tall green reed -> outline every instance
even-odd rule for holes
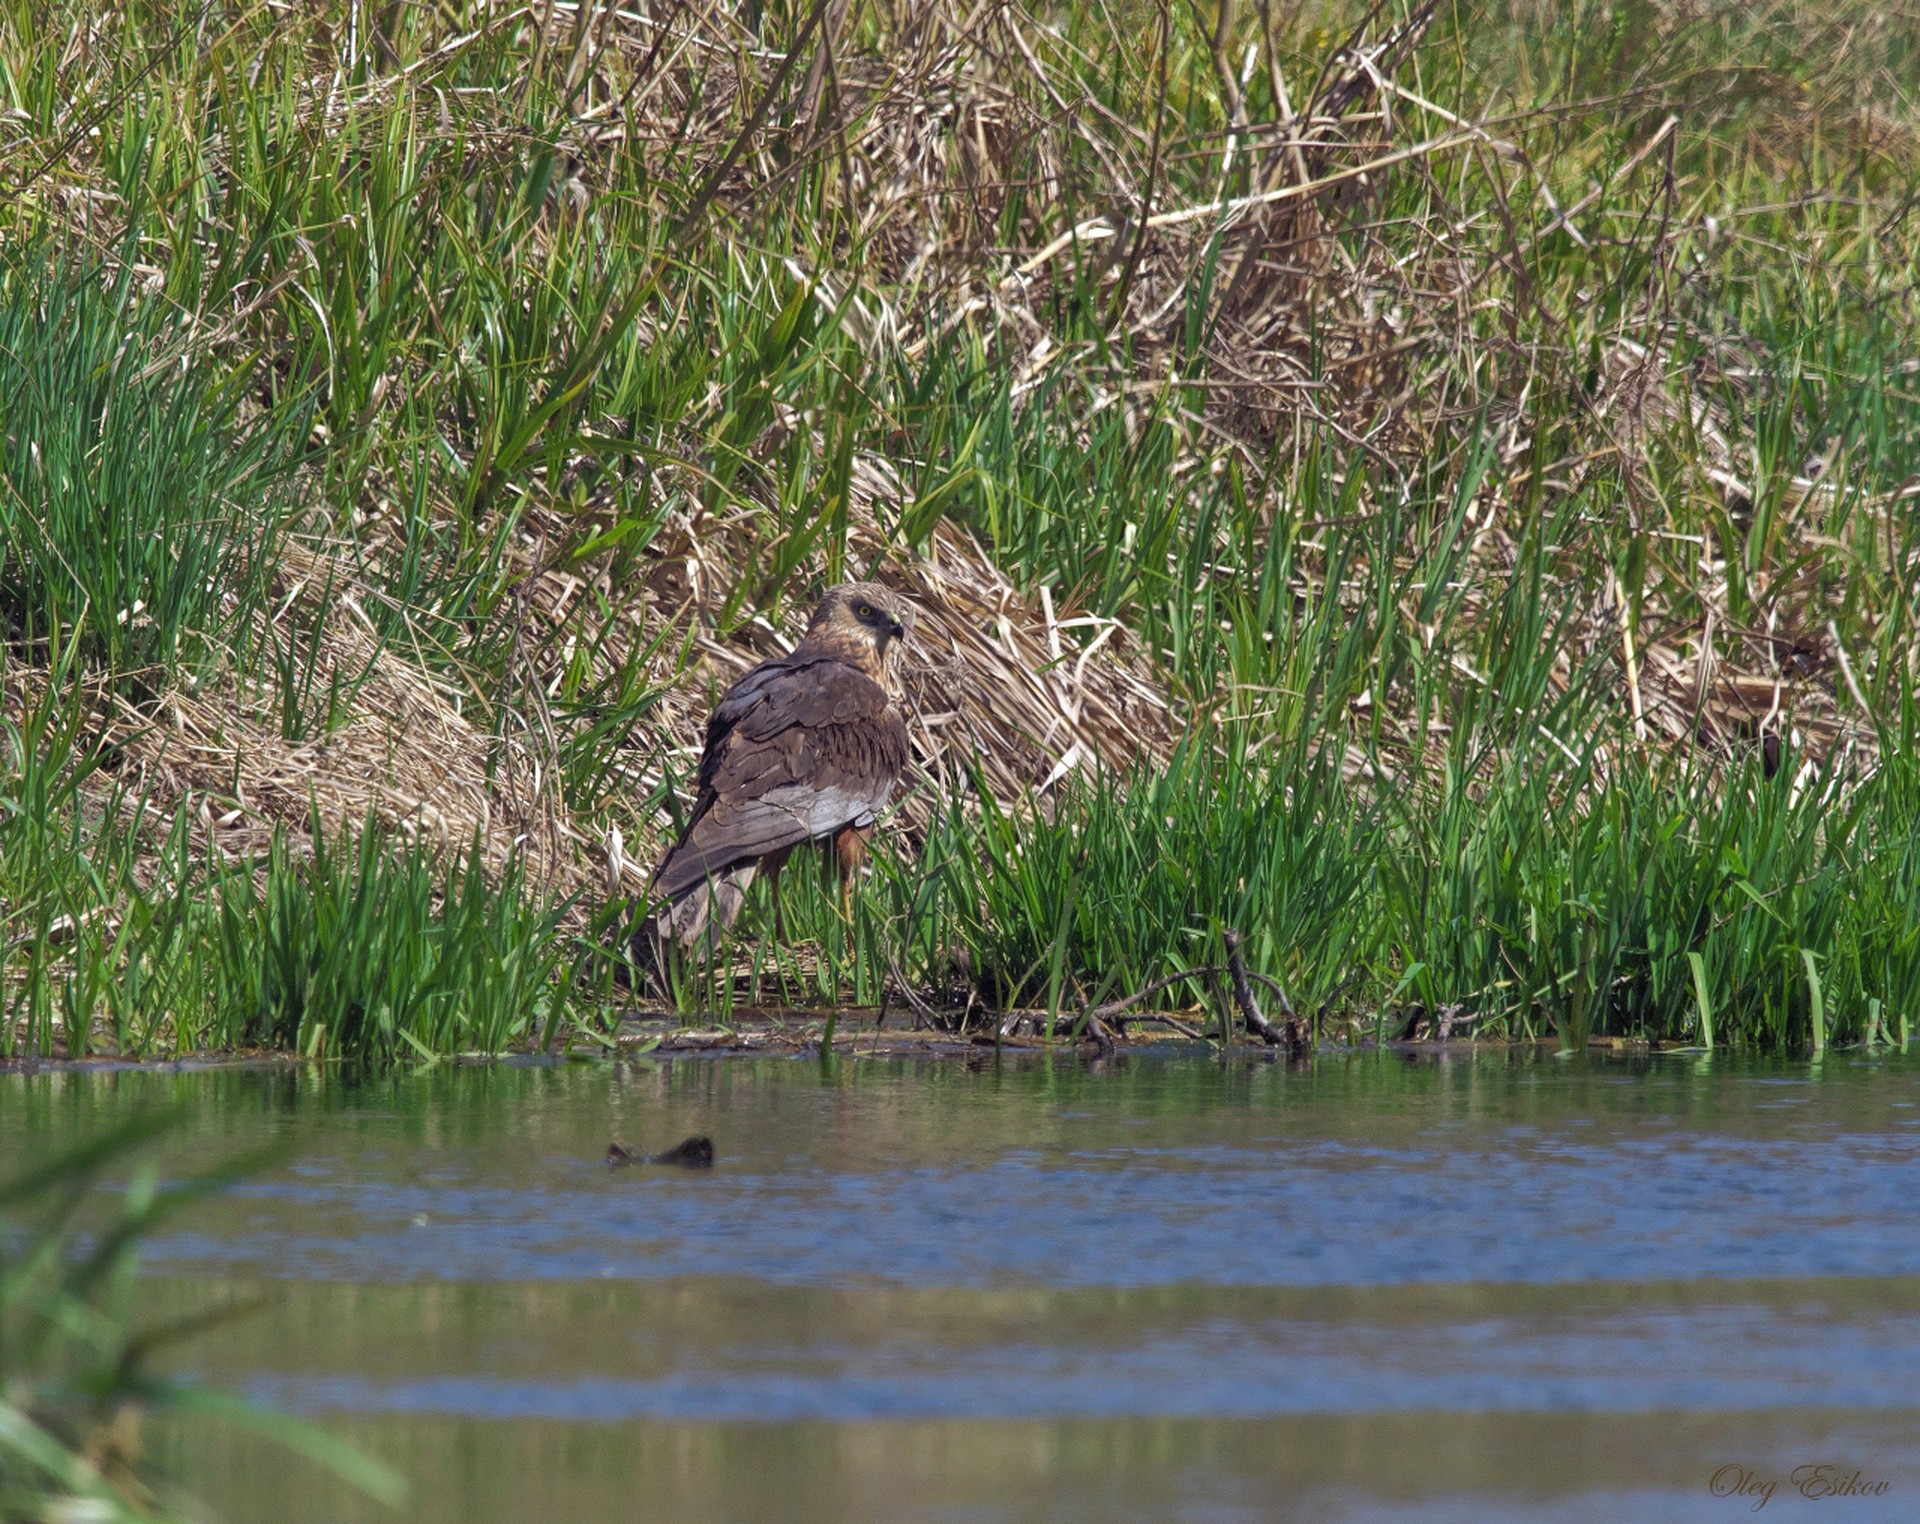
[[[220,642],[242,638],[268,583],[283,480],[304,433],[298,408],[249,422],[241,409],[250,371],[217,363],[193,339],[193,326],[138,290],[136,235],[105,270],[32,248],[0,254],[0,634],[31,661],[67,644],[122,686],[195,661]]]
[[[382,1062],[468,1051],[495,1053],[536,1040],[542,1020],[555,1021],[565,1001],[566,942],[558,933],[558,913],[535,899],[517,862],[489,882],[476,845],[440,864],[425,844],[399,842],[370,822],[354,840],[330,841],[316,822],[308,855],[296,857],[279,837],[261,865],[243,864],[216,874],[210,889],[204,956],[210,991],[205,1038],[220,1047],[277,1047],[312,1055]]]

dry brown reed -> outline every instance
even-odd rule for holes
[[[1529,121],[1426,99],[1416,65],[1435,7],[1369,11],[1305,73],[1267,10],[1195,9],[1223,119],[1193,130],[1167,103],[1172,14],[1164,3],[1132,12],[1152,36],[1127,54],[1144,100],[1136,117],[1116,116],[1046,15],[1014,6],[907,3],[862,16],[840,0],[801,9],[799,58],[761,47],[732,5],[469,4],[412,60],[357,75],[348,51],[393,54],[378,30],[349,38],[318,16],[276,7],[275,33],[306,29],[314,72],[293,85],[319,133],[410,112],[420,133],[446,132],[457,110],[472,162],[526,148],[515,100],[447,93],[461,56],[510,36],[534,78],[562,81],[569,107],[554,136],[563,184],[535,242],[631,182],[634,156],[704,190],[698,226],[745,251],[802,179],[841,222],[812,269],[796,269],[869,354],[920,357],[964,324],[1026,393],[1070,370],[1134,427],[1179,388],[1177,485],[1235,463],[1266,513],[1279,513],[1292,467],[1315,435],[1374,465],[1362,516],[1454,442],[1448,429],[1477,413],[1498,442],[1497,459],[1466,519],[1467,624],[1521,557],[1513,516],[1541,476],[1563,491],[1601,467],[1620,474],[1622,523],[1661,542],[1634,609],[1613,574],[1566,568],[1592,584],[1559,668],[1566,682],[1592,652],[1613,652],[1614,702],[1649,747],[1732,750],[1793,736],[1810,751],[1875,744],[1826,580],[1809,572],[1833,490],[1813,471],[1789,483],[1754,622],[1733,613],[1723,548],[1676,531],[1645,487],[1652,442],[1683,429],[1699,442],[1689,486],[1737,518],[1760,492],[1708,377],[1682,366],[1679,250],[1690,237],[1670,168],[1678,122],[1652,85],[1618,107],[1648,123],[1632,152],[1591,195],[1560,205],[1527,144]],[[643,886],[660,822],[569,819],[554,782],[559,750],[544,705],[591,621],[615,630],[593,657],[602,672],[642,649],[661,697],[623,747],[618,768],[635,800],[690,772],[704,707],[725,682],[792,639],[791,612],[844,556],[912,594],[924,609],[910,677],[917,762],[933,781],[973,771],[1002,802],[1018,806],[1077,766],[1159,758],[1205,707],[1173,696],[1155,655],[1127,624],[996,560],[965,528],[942,522],[919,552],[898,546],[875,507],[901,500],[898,465],[866,443],[853,453],[845,544],[804,559],[767,613],[720,622],[764,546],[742,521],[780,518],[760,477],[743,475],[727,512],[682,513],[616,581],[613,558],[567,561],[579,524],[531,482],[507,558],[515,593],[515,692],[463,691],[445,670],[376,635],[356,600],[374,595],[324,537],[290,542],[274,610],[284,639],[318,642],[317,671],[354,674],[350,714],[322,740],[285,741],[257,675],[232,670],[118,712],[114,743],[162,806],[199,792],[231,801],[205,828],[236,851],[317,809],[335,823],[373,816],[453,845],[480,839],[490,862],[520,849],[552,883]],[[1591,335],[1529,273],[1542,240],[1625,208],[1640,218],[1625,236],[1647,276],[1602,335],[1599,375],[1568,448],[1541,453],[1528,421],[1537,390],[1565,385]],[[25,184],[45,214],[105,220],[83,144]],[[1105,306],[1104,345],[1065,337],[1060,311],[1089,299]],[[1911,510],[1906,490],[1856,508],[1858,533]],[[1386,188],[1414,183],[1430,191],[1422,215],[1385,217]],[[1913,127],[1875,107],[1872,151],[1897,152]],[[1356,599],[1305,558],[1300,594]],[[768,459],[805,420],[783,418],[753,452]],[[691,489],[699,474],[665,465],[661,490]],[[245,307],[221,319],[229,336],[250,330]],[[1277,103],[1266,120],[1248,116],[1253,93]]]

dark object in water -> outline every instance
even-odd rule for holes
[[[710,1139],[704,1136],[693,1136],[684,1140],[674,1148],[651,1157],[649,1162],[666,1165],[676,1165],[687,1168],[710,1168],[714,1161],[714,1149]]]
[[[659,1154],[646,1156],[613,1141],[607,1146],[606,1161],[610,1169],[643,1162],[692,1168],[710,1168],[714,1161],[714,1150],[710,1139],[704,1136],[693,1136],[683,1140],[678,1146]]]

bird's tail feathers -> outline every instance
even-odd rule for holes
[[[646,924],[656,957],[654,967],[659,967],[658,956],[669,944],[692,956],[709,956],[739,915],[747,890],[757,873],[757,864],[747,863],[734,866],[668,899],[654,910]]]

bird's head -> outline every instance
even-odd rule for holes
[[[885,676],[899,644],[911,638],[915,614],[911,602],[893,590],[874,582],[854,582],[831,587],[821,598],[812,615],[806,637],[807,645],[829,649],[837,656],[868,671],[879,680]]]

